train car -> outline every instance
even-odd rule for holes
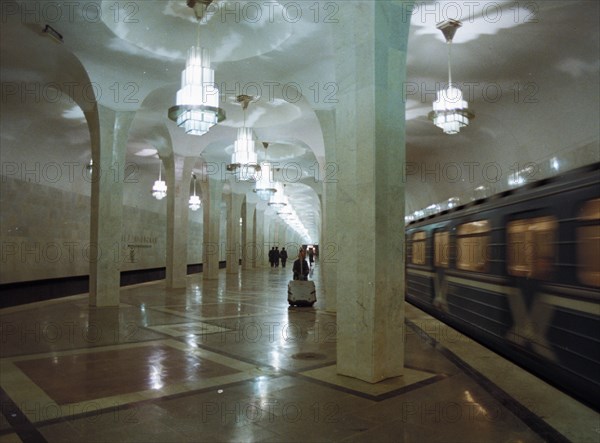
[[[406,297],[408,301],[459,330],[597,410],[600,404],[600,163],[517,188],[406,225]]]

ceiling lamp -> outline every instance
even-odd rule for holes
[[[189,209],[193,211],[196,211],[201,207],[202,203],[200,199],[196,194],[196,175],[192,173],[193,181],[193,194],[194,195],[190,196],[189,203]]]
[[[162,162],[160,162],[159,165],[159,178],[158,180],[154,182],[154,184],[152,188],[152,196],[158,200],[161,200],[166,196],[167,192],[167,186],[165,182],[161,178]]]
[[[86,167],[87,174],[87,178],[91,178],[92,177],[93,169],[93,159],[90,159],[90,160],[87,166]]]
[[[187,5],[193,9],[198,21],[197,46],[193,46],[189,49],[186,61],[186,68],[182,71],[181,80],[181,87],[176,96],[176,106],[171,107],[168,111],[168,117],[177,123],[178,127],[183,127],[187,134],[198,135],[203,135],[215,124],[225,119],[225,111],[219,107],[219,91],[214,82],[214,71],[210,66],[210,57],[209,50],[200,46],[200,30],[201,20],[212,0],[188,0]]]
[[[452,41],[457,29],[463,24],[459,21],[450,19],[437,24],[437,28],[441,30],[445,38],[448,45],[448,89],[437,91],[437,98],[433,103],[433,110],[429,114],[430,119],[447,134],[455,134],[459,132],[461,128],[469,124],[469,119],[474,118],[474,114],[468,109],[468,103],[463,98],[461,90],[452,84],[451,69],[451,47]]]
[[[258,98],[246,95],[237,95],[236,101],[242,105],[244,117],[243,126],[239,128],[237,138],[234,144],[234,151],[232,155],[231,164],[227,165],[227,170],[234,173],[237,179],[241,181],[255,181],[257,172],[260,168],[257,162],[257,154],[255,150],[255,144],[254,135],[252,129],[246,127],[246,111],[250,102]]]
[[[287,197],[284,194],[284,187],[279,181],[274,184],[276,191],[270,198],[268,205],[275,208],[281,208],[287,205],[288,203]]]
[[[276,190],[273,178],[272,164],[268,160],[267,153],[267,149],[269,144],[266,142],[262,142],[265,149],[265,161],[261,162],[260,167],[260,172],[256,181],[255,187],[253,190],[262,201],[267,201],[275,194]]]
[[[56,42],[60,43],[64,43],[63,35],[58,32],[57,30],[50,26],[51,25],[46,24],[44,29],[41,31],[53,38]]]
[[[286,220],[290,220],[296,217],[295,211],[289,205],[285,207],[284,207],[279,211],[277,213],[282,219]]]

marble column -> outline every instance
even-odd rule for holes
[[[187,269],[188,225],[189,208],[188,204],[190,192],[191,174],[196,158],[192,157],[183,157],[177,155],[168,159],[165,163],[166,177],[168,190],[167,197],[167,238],[166,271],[166,288],[186,288]]]
[[[285,247],[288,254],[288,263],[293,263],[298,253],[298,250],[300,246],[299,237],[295,230],[289,227],[286,230],[285,241],[282,246]]]
[[[203,279],[218,279],[219,273],[220,241],[221,205],[224,182],[220,180],[211,179],[204,175],[199,183],[202,191],[203,213],[203,245],[202,249],[203,255]]]
[[[275,238],[274,231],[275,221],[272,215],[265,213],[265,243],[269,251],[274,245],[274,236]]]
[[[256,268],[258,262],[262,257],[262,249],[261,245],[257,241],[258,234],[257,221],[258,215],[257,217],[258,209],[256,203],[252,212],[252,226],[253,224],[251,235],[252,241],[254,246],[253,253],[251,260],[251,268]]]
[[[242,232],[242,269],[251,269],[255,266],[252,264],[256,261],[257,250],[255,231],[255,217],[256,203],[246,201],[242,206],[243,231]]]
[[[274,218],[272,224],[272,229],[273,233],[272,236],[272,240],[273,246],[277,247],[278,249],[280,246],[280,234],[281,222],[278,216],[274,216]]]
[[[321,239],[319,239],[319,264],[321,268],[321,274],[325,299],[325,310],[334,313],[337,309],[337,277],[338,247],[336,239],[336,194],[339,169],[339,165],[336,160],[336,149],[335,136],[336,128],[334,111],[318,111],[317,115],[322,129],[325,147],[325,160],[320,171],[323,182],[322,217],[322,226]]]
[[[402,86],[406,76],[406,50],[410,20],[408,3],[387,1],[365,2],[345,2],[340,9],[339,23],[333,27],[338,98],[335,120],[336,162],[339,168],[335,199],[335,226],[338,251],[337,278],[337,373],[373,383],[403,374],[404,355],[404,186],[402,171],[405,163],[405,106],[402,95]]]
[[[265,239],[265,226],[264,209],[261,209],[257,206],[255,214],[256,220],[255,226],[256,228],[256,241],[258,254],[254,263],[255,268],[265,267],[269,267],[268,256],[268,252],[269,248]]]
[[[296,255],[298,251],[298,241],[297,234],[294,232],[289,235],[288,234],[286,241],[283,246],[286,250],[288,254],[288,259],[289,261],[291,257]]]
[[[227,231],[226,235],[227,239],[226,248],[226,269],[228,274],[237,274],[239,271],[240,245],[240,224],[241,208],[244,196],[232,192],[226,196],[227,210]]]
[[[90,118],[90,133],[92,145],[92,158],[93,162],[91,204],[90,251],[89,304],[97,307],[118,306],[120,297],[120,264],[122,260],[121,241],[123,210],[123,184],[126,148],[129,130],[136,112],[115,111],[98,104],[98,119]]]
[[[266,252],[270,251],[274,247],[276,246],[276,221],[272,214],[265,213],[265,241],[264,241]],[[270,266],[270,263],[268,263],[268,254],[267,259],[268,266]]]

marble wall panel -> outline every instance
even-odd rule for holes
[[[93,251],[90,245],[90,196],[33,181],[26,181],[0,175],[0,284],[84,275],[89,274],[89,261]],[[103,246],[102,252],[110,255],[119,262],[122,271],[164,267],[166,254],[166,211],[160,203],[151,197],[149,192],[142,191],[143,184],[126,185],[125,195],[135,194],[137,198],[126,197],[123,212],[122,234],[119,244]],[[203,225],[201,210],[190,214],[189,233],[188,264],[202,263]]]

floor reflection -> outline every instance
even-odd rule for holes
[[[464,369],[481,361],[490,362],[499,357],[487,353],[470,340],[458,340],[444,345],[469,364],[460,365],[414,332],[405,337],[405,375],[373,384],[336,374],[337,316],[325,311],[322,296],[312,308],[289,308],[287,298],[288,269],[267,268],[231,274],[221,271],[217,280],[203,280],[201,274],[190,275],[185,290],[168,291],[162,282],[122,288],[119,308],[90,308],[85,296],[0,311],[2,330],[0,353],[0,383],[24,423],[48,441],[194,441],[347,441],[470,441],[474,442],[561,441],[564,432],[572,441],[583,441],[590,436],[589,423],[597,423],[598,414],[562,397],[558,401],[545,389],[524,393],[538,405],[563,404],[559,418],[548,413],[545,419],[512,407],[516,393],[490,389],[476,375]],[[500,360],[486,372],[487,379],[535,386],[520,369]],[[5,420],[0,422],[0,441],[24,431]],[[427,315],[407,305],[407,318],[422,324]],[[318,265],[313,274],[319,295],[322,284]],[[448,327],[437,324],[432,330]]]

